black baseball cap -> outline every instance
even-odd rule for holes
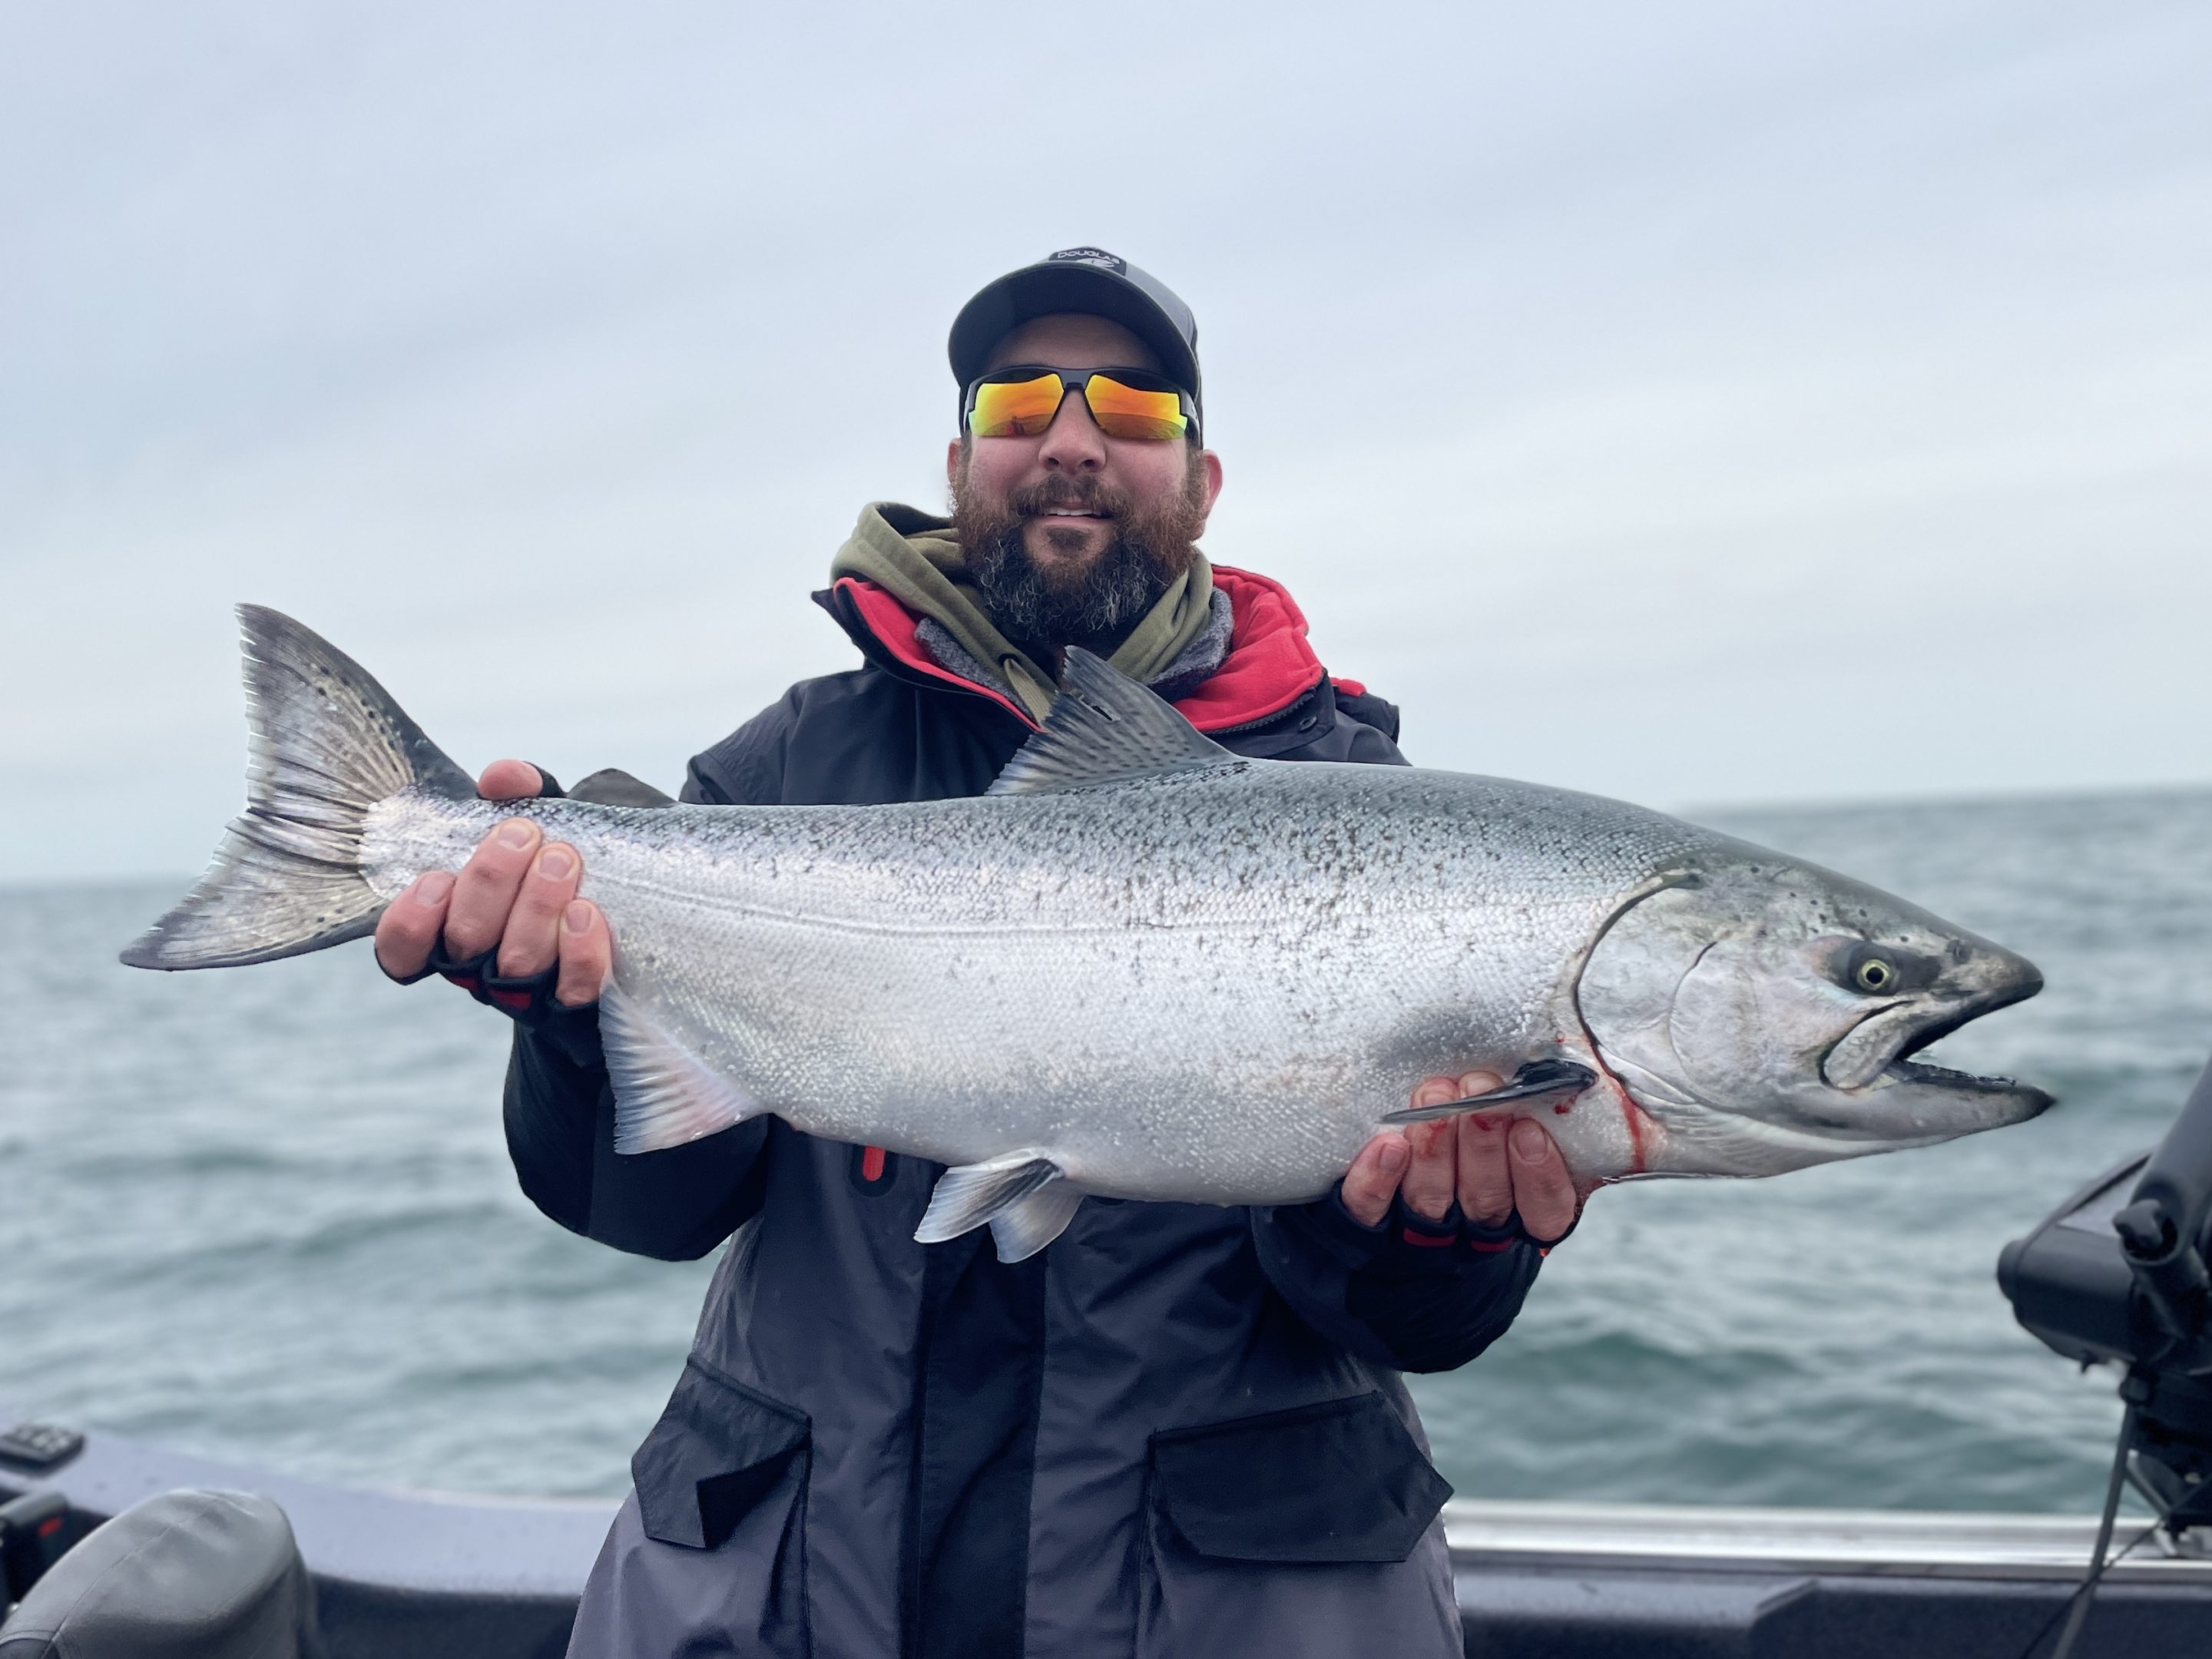
[[[1200,392],[1196,322],[1188,306],[1156,278],[1112,252],[1091,246],[1061,250],[992,282],[965,303],[951,326],[948,353],[956,380],[963,389],[983,373],[992,349],[1008,332],[1033,318],[1060,313],[1098,315],[1127,328],[1154,350],[1167,377],[1188,391],[1196,404]]]

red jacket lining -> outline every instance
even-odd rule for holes
[[[1220,669],[1175,705],[1200,731],[1218,731],[1263,720],[1291,706],[1320,683],[1326,672],[1307,640],[1307,621],[1287,590],[1269,579],[1229,567],[1215,566],[1214,584],[1229,596],[1233,614],[1231,647]],[[919,619],[887,591],[861,577],[840,577],[836,586],[849,594],[857,615],[880,644],[902,665],[921,674],[987,696],[1032,726],[1036,725],[1013,699],[989,687],[977,684],[938,664],[916,638]],[[1361,695],[1365,688],[1357,682],[1339,678],[1334,683],[1352,696]]]

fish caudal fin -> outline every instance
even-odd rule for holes
[[[412,786],[473,800],[474,785],[424,734],[365,671],[311,630],[274,610],[240,605],[249,725],[248,800],[245,811],[230,824],[206,874],[183,901],[120,955],[125,965],[177,969],[242,965],[306,953],[369,933],[385,905],[362,873],[361,843],[368,813],[377,804]]]
[[[1407,1109],[1386,1114],[1382,1121],[1390,1126],[1416,1123],[1444,1117],[1508,1110],[1526,1101],[1582,1093],[1596,1080],[1595,1072],[1575,1062],[1554,1060],[1531,1061],[1520,1067],[1513,1079],[1498,1089],[1480,1095],[1426,1107]]]
[[[949,1168],[939,1179],[914,1237],[923,1244],[945,1242],[988,1224],[992,1226],[1001,1261],[1018,1261],[1042,1249],[1063,1231],[1073,1218],[1083,1194],[1063,1183],[1059,1165],[1034,1151],[1010,1152],[977,1164]]]
[[[758,1111],[757,1104],[726,1077],[653,1023],[639,1000],[624,992],[617,979],[610,979],[601,993],[599,1028],[615,1098],[614,1151],[624,1155],[653,1152],[689,1143],[730,1127]]]

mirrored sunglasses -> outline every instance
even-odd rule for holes
[[[1108,436],[1158,442],[1183,438],[1195,428],[1196,407],[1187,393],[1165,379],[1145,371],[1124,368],[1079,371],[1019,364],[999,370],[972,381],[967,391],[964,412],[966,429],[975,437],[1035,436],[1048,429],[1069,392],[1079,391],[1094,421]]]

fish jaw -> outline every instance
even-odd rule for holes
[[[1945,1140],[2032,1119],[2053,1103],[2050,1094],[2008,1079],[1975,1077],[1913,1058],[1962,1024],[2035,994],[2043,980],[2027,959],[1874,889],[1764,850],[1731,843],[1616,915],[1583,967],[1576,993],[1582,1018],[1607,1070],[1660,1126],[1649,1173],[1755,1176]]]

